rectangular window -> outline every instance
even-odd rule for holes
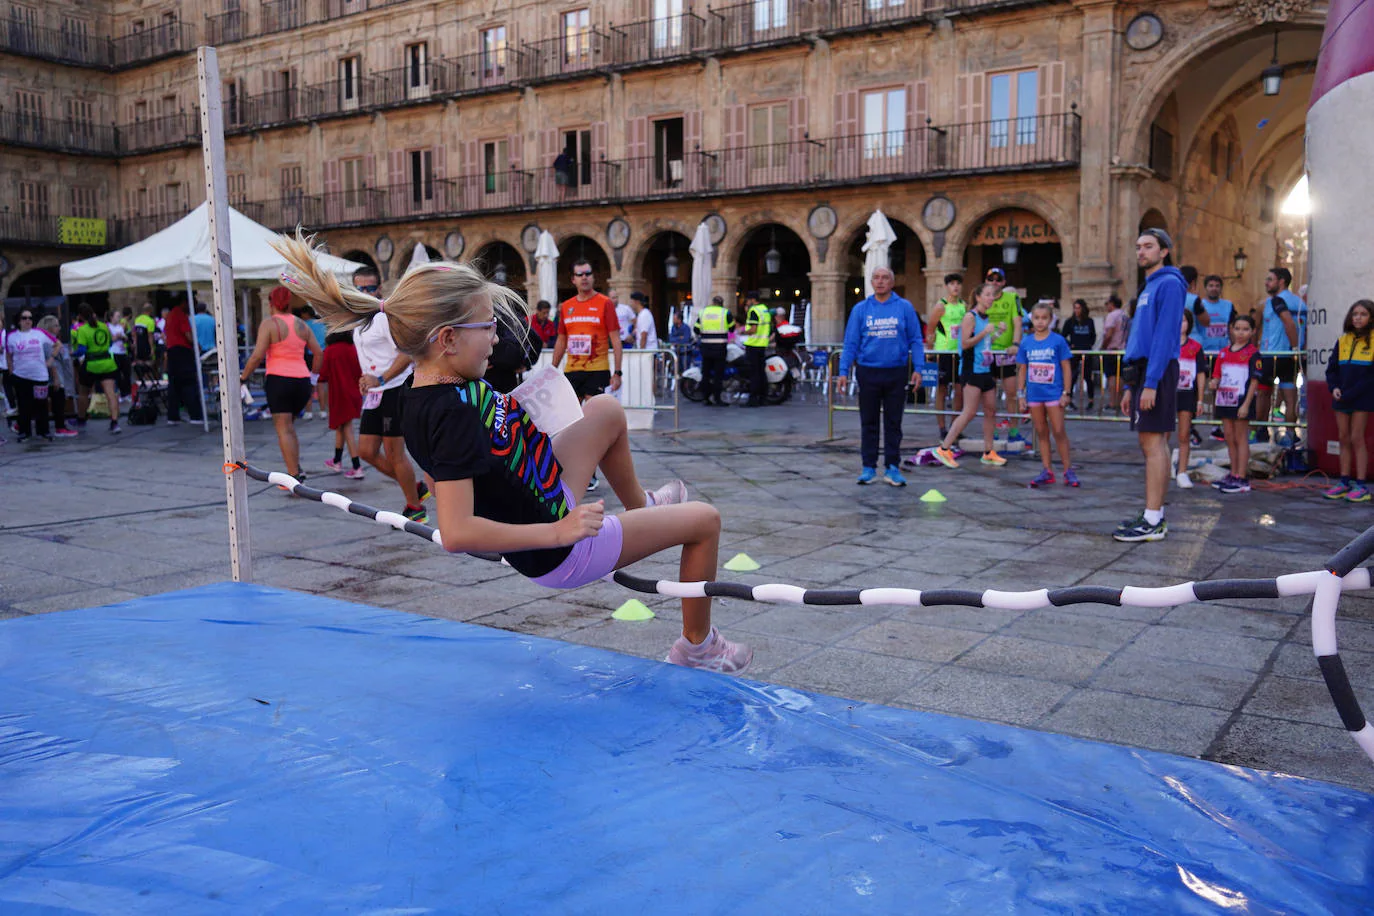
[[[580,9],[562,14],[564,53],[564,64],[584,64],[589,61],[591,52],[590,41],[589,9]]]
[[[410,196],[412,206],[418,209],[434,201],[434,182],[432,150],[409,150],[408,156]]]
[[[1274,222],[1275,214],[1276,194],[1275,189],[1265,184],[1261,189],[1260,218],[1262,222]]]
[[[10,45],[17,50],[35,47],[39,39],[37,30],[39,23],[37,11],[33,8],[11,3],[10,8]]]
[[[905,147],[907,126],[906,121],[906,91],[903,87],[862,93],[861,101],[863,142],[863,155],[866,160],[900,155]]]
[[[677,49],[683,46],[682,30],[683,26],[683,0],[653,0],[653,18],[652,45],[654,50]]]
[[[339,78],[339,91],[340,107],[346,109],[357,108],[359,93],[360,60],[356,56],[340,59],[338,68]]]
[[[505,26],[484,29],[481,33],[481,66],[483,79],[495,80],[504,79],[507,62],[507,35]]]
[[[97,214],[97,192],[95,188],[85,187],[70,187],[69,192],[69,215],[82,218],[95,218]]]
[[[428,90],[429,84],[429,79],[427,67],[427,43],[416,43],[405,46],[405,83],[408,93],[412,94],[419,90]]]
[[[228,80],[223,82],[222,95],[224,121],[227,126],[235,126],[241,124],[240,115],[239,84],[237,80]]]
[[[563,132],[563,150],[573,161],[573,184],[587,185],[591,183],[592,160],[591,145],[591,131],[587,129],[569,130]]]
[[[342,177],[342,186],[345,208],[354,208],[361,205],[364,174],[363,169],[363,159],[358,157],[343,159],[341,163]]]
[[[90,101],[68,98],[66,102],[67,119],[71,125],[89,131],[94,123],[93,105]]]
[[[788,0],[754,0],[753,5],[755,31],[765,31],[786,28],[788,18]]]
[[[243,173],[231,173],[225,178],[229,204],[236,207],[242,207],[247,201],[247,176]]]
[[[161,98],[159,116],[163,118],[173,118],[178,112],[178,107],[179,101],[177,95],[168,95]]]
[[[89,54],[90,42],[89,33],[91,28],[86,20],[72,17],[64,17],[62,21],[61,34],[64,50],[74,55],[83,56]]]
[[[1173,135],[1156,124],[1151,124],[1150,135],[1149,166],[1155,173],[1158,178],[1166,181],[1172,178],[1174,151],[1174,140]]]
[[[43,218],[50,215],[49,204],[49,190],[47,185],[31,181],[21,181],[18,183],[20,212],[21,217]]]
[[[989,147],[1004,148],[1014,143],[1018,146],[1035,145],[1037,132],[1038,74],[1036,69],[990,75],[988,81],[990,125],[989,130]]]
[[[161,188],[162,204],[162,212],[166,214],[179,214],[184,211],[184,207],[181,183],[168,183]]]
[[[129,31],[131,35],[138,35],[145,31],[146,26],[144,20],[140,19],[134,19],[129,26]]]
[[[487,194],[504,193],[508,190],[509,174],[509,148],[507,140],[487,141],[483,145],[483,171],[485,182],[485,190]]]
[[[675,187],[681,183],[683,177],[684,135],[683,118],[670,118],[653,121],[655,177],[662,186]]]
[[[284,200],[292,200],[299,199],[303,194],[302,181],[302,167],[298,165],[280,167],[279,172],[279,187],[280,197]]]
[[[43,97],[38,93],[19,89],[16,93],[17,119],[19,127],[29,133],[41,129],[44,112]]]
[[[178,15],[176,11],[169,11],[161,14],[160,21],[161,27],[169,29],[177,24],[178,20]]]
[[[755,170],[779,168],[785,165],[788,124],[788,104],[783,102],[756,106],[749,109],[749,126],[750,168]]]

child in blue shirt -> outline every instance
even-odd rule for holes
[[[1061,335],[1050,330],[1054,315],[1050,303],[1038,301],[1031,311],[1032,334],[1024,338],[1016,355],[1020,409],[1024,413],[1028,406],[1038,440],[1043,469],[1037,478],[1029,484],[1032,489],[1054,484],[1050,437],[1051,429],[1063,467],[1065,486],[1078,487],[1080,483],[1071,466],[1070,445],[1065,426],[1065,409],[1070,399],[1065,380],[1070,377],[1072,356],[1068,343]]]

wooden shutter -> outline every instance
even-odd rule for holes
[[[324,162],[323,185],[325,195],[336,194],[341,190],[341,168],[340,161],[336,159]]]
[[[698,190],[703,186],[705,179],[703,172],[705,157],[696,154],[703,144],[703,112],[699,109],[686,111],[684,115],[683,166],[683,187],[687,190]]]
[[[557,143],[559,131],[557,128],[548,128],[539,132],[539,150],[537,168],[544,169],[551,168],[554,160],[560,152]]]
[[[364,158],[364,183],[367,188],[376,188],[376,156],[373,154],[367,154]]]
[[[1038,158],[1061,159],[1065,152],[1066,127],[1064,120],[1065,67],[1063,61],[1053,61],[1039,66],[1037,111],[1039,132],[1037,138]]]
[[[604,197],[608,195],[607,187],[608,169],[601,163],[608,157],[608,124],[604,121],[592,122],[591,129],[592,185],[594,194],[598,197]]]
[[[806,180],[810,178],[814,171],[810,166],[813,146],[805,142],[808,128],[808,100],[804,97],[788,98],[788,114],[787,139],[789,144],[788,151],[788,181]]]
[[[907,145],[905,147],[905,158],[908,169],[915,172],[927,171],[929,165],[930,136],[925,128],[928,115],[928,82],[923,80],[917,80],[906,85],[906,95]]]
[[[956,76],[956,120],[958,124],[952,137],[948,138],[955,168],[981,167],[985,160],[987,136],[985,120],[986,104],[985,97],[986,85],[985,74],[981,72]]]
[[[861,130],[859,121],[860,95],[857,89],[836,93],[833,132],[833,167],[836,177],[852,177],[857,175],[859,170],[862,142],[860,135]]]
[[[507,166],[511,169],[520,169],[523,161],[523,135],[518,134],[509,136],[509,154],[510,160]]]
[[[726,188],[744,188],[748,183],[747,154],[744,149],[748,146],[748,109],[746,105],[741,104],[726,107],[724,112],[725,120],[724,145],[726,149],[721,155],[721,180]]]
[[[629,122],[626,141],[627,151],[627,158],[634,159],[646,158],[649,154],[648,147],[649,125],[647,117],[634,118]]]
[[[483,181],[483,168],[481,158],[480,142],[476,140],[462,142],[461,148],[463,161],[461,165],[462,176],[459,182],[458,193],[458,209],[474,209]]]
[[[788,100],[789,107],[788,124],[788,142],[798,142],[803,141],[808,130],[808,99],[804,97],[795,97]]]
[[[859,115],[859,93],[856,89],[839,93],[835,97],[834,137],[846,137],[860,134]]]
[[[407,153],[402,150],[390,150],[388,154],[388,185],[394,188],[400,188],[407,184],[406,165]]]

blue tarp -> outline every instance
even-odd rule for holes
[[[1374,861],[1374,797],[1332,785],[973,721],[873,706],[674,667],[600,650],[265,588],[224,584],[111,606],[0,622],[0,912],[507,913],[1034,913],[1369,912]]]

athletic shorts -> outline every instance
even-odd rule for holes
[[[571,552],[557,568],[548,574],[531,579],[535,583],[546,587],[560,589],[572,589],[600,580],[614,572],[618,565],[623,545],[623,529],[619,518],[608,514],[604,519],[604,524],[595,537],[585,538],[573,545]],[[575,496],[564,482],[562,488],[566,502],[571,510],[577,505]]]
[[[1138,432],[1170,433],[1177,428],[1177,391],[1179,368],[1177,360],[1171,360],[1164,372],[1158,384],[1154,406],[1150,411],[1142,413],[1139,409],[1139,397],[1143,386],[1144,366],[1141,365],[1142,382],[1130,390],[1130,412],[1131,428]]]
[[[1018,366],[1014,359],[1004,365],[998,365],[994,356],[994,363],[991,369],[991,373],[994,378],[999,381],[1011,378],[1016,378],[1018,373]]]
[[[1096,357],[1090,357],[1101,361],[1100,362],[1101,371],[1104,381],[1118,377],[1120,373],[1121,357],[1118,353],[1113,355],[1103,355]]]
[[[1263,382],[1260,387],[1270,388],[1274,386],[1267,384],[1270,380],[1277,381],[1279,389],[1292,389],[1296,387],[1298,365],[1297,356],[1270,356],[1265,358],[1266,363]]]
[[[958,374],[957,370],[959,353],[955,352],[934,352],[938,375],[937,385],[948,385],[956,379]]]
[[[604,393],[611,382],[611,375],[610,370],[592,370],[590,371],[572,371],[564,373],[566,378],[580,399],[585,400],[597,395]]]
[[[1253,398],[1251,404],[1243,416],[1240,412],[1239,406],[1226,407],[1224,406],[1215,406],[1213,415],[1215,419],[1220,420],[1229,419],[1236,420],[1236,419],[1249,421],[1254,419],[1256,407]]]
[[[94,389],[99,388],[104,380],[118,381],[118,371],[102,372],[89,372],[83,367],[78,367],[78,381],[81,386]]]
[[[1061,407],[1061,399],[1056,399],[1049,401],[1031,401],[1027,402],[1027,407],[1041,407],[1045,408],[1056,407]]]
[[[996,387],[997,383],[992,373],[981,373],[965,372],[961,378],[962,384],[976,387],[979,391],[984,392],[993,391]]]
[[[403,436],[401,424],[404,385],[398,385],[381,392],[381,399],[379,405],[372,409],[364,409],[361,414],[359,426],[359,434],[377,436],[385,438],[398,438]]]
[[[1198,404],[1198,392],[1196,388],[1176,391],[1176,412],[1186,412],[1196,416]]]
[[[312,388],[309,378],[300,378],[266,375],[264,384],[264,388],[268,407],[273,415],[282,414],[294,416],[302,411],[310,403]]]

